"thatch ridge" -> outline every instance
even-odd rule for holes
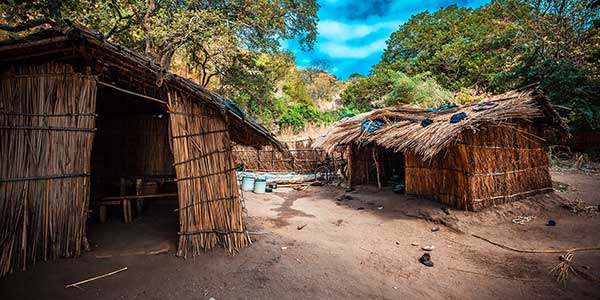
[[[505,127],[510,130],[519,130],[514,122],[520,120],[531,122],[541,122],[556,130],[562,135],[566,134],[566,125],[551,106],[547,98],[537,88],[520,91],[516,90],[484,99],[480,102],[440,111],[431,111],[404,106],[398,106],[378,109],[339,121],[330,127],[326,135],[317,140],[314,146],[323,148],[328,152],[333,152],[336,146],[354,143],[361,145],[371,143],[396,151],[411,150],[420,155],[425,159],[431,158],[456,142],[460,133],[466,130],[479,130],[488,125]],[[361,124],[365,120],[373,121],[382,120],[385,124],[373,133],[361,130]],[[484,102],[494,102],[496,106],[485,110],[477,111],[473,110],[474,106]],[[450,116],[464,111],[468,118],[456,123],[450,123]],[[433,123],[424,127],[420,123],[427,118],[431,119]],[[542,139],[544,138],[535,136],[531,138]]]
[[[169,72],[148,58],[115,43],[108,41],[100,34],[80,25],[73,24],[68,26],[57,26],[41,30],[23,38],[15,40],[8,40],[0,42],[0,68],[3,69],[15,62],[29,63],[31,61],[41,61],[45,59],[65,60],[74,59],[81,59],[105,72],[117,70],[130,77],[130,83],[145,84],[156,90],[166,85],[176,88],[195,96],[197,101],[202,101],[215,109],[224,113],[234,128],[244,131],[245,135],[238,131],[231,136],[239,142],[250,142],[259,145],[271,144],[282,151],[286,147],[267,129],[257,122],[245,116],[241,116],[225,105],[229,100],[200,86],[191,80]],[[146,92],[146,86],[138,89]],[[247,134],[255,137],[248,138]]]

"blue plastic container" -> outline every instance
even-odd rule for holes
[[[262,194],[260,193],[265,193],[266,187],[266,179],[262,178],[257,178],[254,183],[254,188],[252,192]]]
[[[250,191],[254,189],[255,182],[255,178],[248,176],[244,176],[242,179],[241,189],[244,191]]]

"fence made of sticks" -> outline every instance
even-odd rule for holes
[[[237,145],[233,147],[233,151],[235,163],[238,165],[243,163],[245,171],[258,172],[293,172],[301,174],[306,174],[313,173],[317,165],[326,159],[327,155],[323,149],[316,149],[312,146],[314,139],[303,139],[301,140],[289,141],[285,142],[288,147],[288,154],[282,152],[270,146],[266,146],[262,149],[258,149],[251,147]],[[333,158],[338,162],[341,158],[340,153],[334,153]]]

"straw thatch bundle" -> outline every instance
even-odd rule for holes
[[[550,106],[547,99],[538,92],[531,91],[513,91],[485,99],[481,102],[494,102],[498,105],[487,110],[475,111],[471,108],[476,104],[440,111],[433,111],[404,107],[393,107],[376,110],[358,115],[333,124],[327,134],[315,143],[315,147],[323,148],[331,153],[337,145],[354,143],[361,144],[374,143],[380,146],[398,151],[408,149],[428,159],[441,152],[456,141],[460,133],[468,129],[473,130],[479,130],[482,126],[492,124],[509,128],[516,129],[515,120],[531,121],[535,119],[545,119],[549,123],[555,124],[562,129],[567,128]],[[381,120],[385,123],[383,127],[372,133],[362,132],[361,125],[363,120]],[[467,113],[468,117],[460,122],[456,123],[449,123],[450,116],[462,112]],[[425,127],[421,127],[421,122],[427,118],[431,119],[433,123]]]

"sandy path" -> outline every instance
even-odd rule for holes
[[[335,200],[345,193],[339,189],[328,187],[312,187],[305,191],[278,189],[276,193],[261,195],[246,193],[245,197],[250,218],[249,224],[256,240],[253,245],[232,258],[219,249],[187,261],[174,257],[173,253],[151,256],[136,255],[97,259],[96,254],[117,254],[130,249],[146,249],[175,242],[172,232],[178,217],[166,209],[128,225],[115,220],[102,227],[90,226],[90,237],[96,249],[80,258],[41,263],[0,279],[0,299],[209,299],[374,299],[600,299],[600,284],[573,277],[565,287],[558,285],[548,273],[548,269],[558,263],[557,254],[522,254],[504,250],[472,237],[468,233],[477,233],[515,247],[552,249],[600,244],[600,216],[590,217],[573,215],[558,205],[566,199],[581,199],[597,204],[600,181],[597,175],[562,173],[554,176],[555,180],[570,184],[572,189],[564,193],[536,197],[480,213],[451,212],[463,234],[453,232],[450,228],[405,215],[426,215],[445,216],[437,202],[386,192],[376,193],[368,187],[349,194],[351,199]],[[600,252],[582,252],[575,255],[575,265],[588,267],[591,274],[600,278]],[[128,271],[84,286],[80,289],[64,289],[65,284],[117,269],[127,265]],[[417,261],[423,251],[412,242],[435,245],[431,255],[435,265],[432,269],[424,266]],[[524,225],[511,224],[511,219],[520,215],[534,215],[536,219]],[[557,220],[557,227],[544,226],[549,219]],[[433,226],[440,226],[439,232],[430,231]],[[302,231],[296,228],[306,224]]]

